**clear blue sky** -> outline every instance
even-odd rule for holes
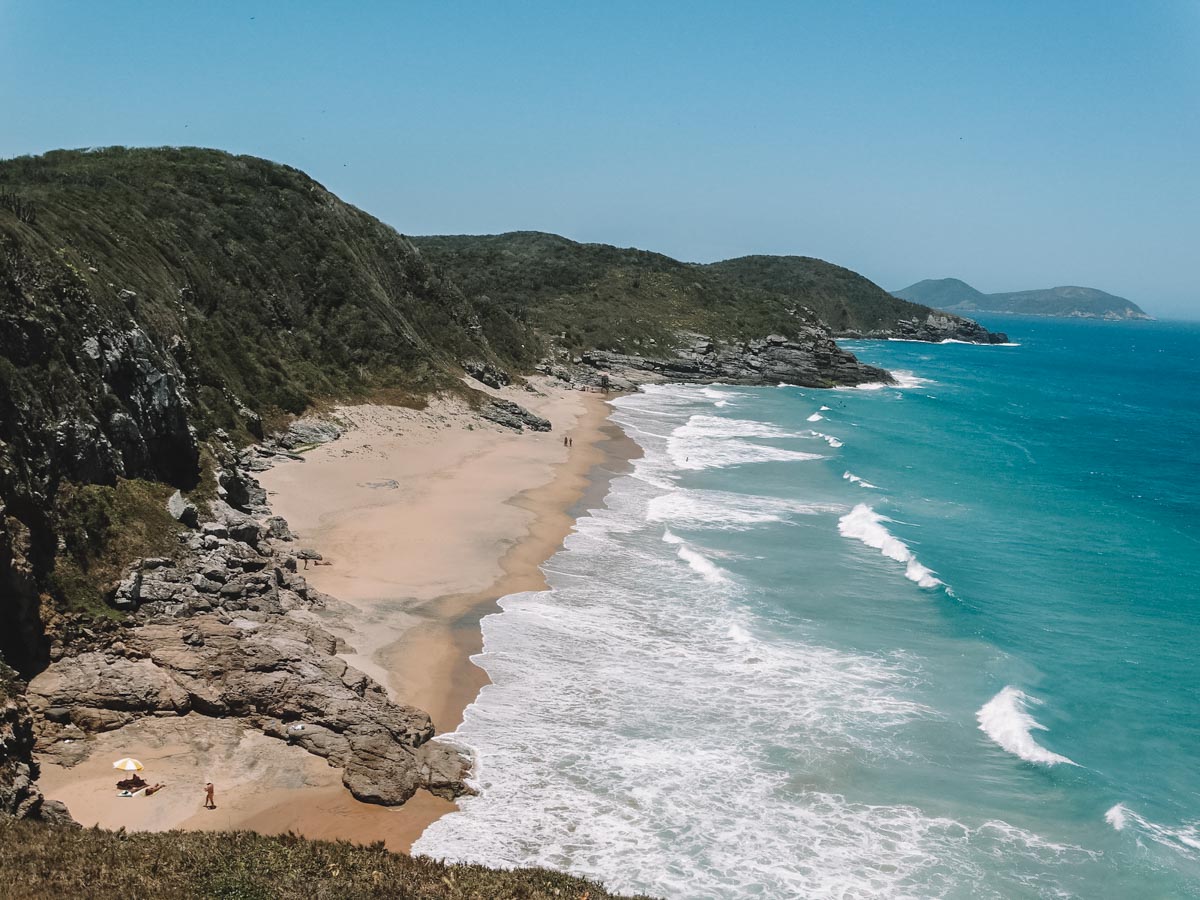
[[[960,276],[986,292],[1079,283],[1128,296],[1158,315],[1200,315],[1200,1],[1075,2],[637,2],[323,3],[0,0],[0,156],[109,144],[211,146],[288,162],[405,233],[478,233],[534,228],[704,261],[756,252],[811,254],[851,267],[893,290],[923,277]]]

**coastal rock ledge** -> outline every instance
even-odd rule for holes
[[[582,354],[579,360],[584,366],[609,372],[615,386],[627,386],[654,379],[678,382],[707,383],[717,382],[746,385],[768,385],[789,384],[808,387],[850,386],[873,382],[893,383],[892,375],[882,369],[862,363],[836,344],[825,329],[813,327],[792,338],[777,334],[742,342],[721,342],[702,335],[691,335],[689,344],[677,348],[666,359],[595,350]]]
[[[894,327],[863,332],[848,330],[838,336],[848,338],[890,339],[937,343],[946,341],[981,344],[1008,344],[1009,340],[1007,333],[990,331],[973,320],[950,314],[933,312],[923,319],[915,318],[898,320]]]
[[[26,695],[33,717],[38,753],[68,767],[90,755],[89,735],[118,729],[145,717],[197,715],[234,719],[267,735],[294,744],[342,769],[342,783],[361,801],[387,805],[402,805],[421,787],[448,800],[474,791],[466,783],[470,761],[448,744],[432,740],[435,730],[427,712],[391,701],[382,686],[338,656],[347,645],[322,626],[321,610],[341,603],[309,587],[298,566],[320,555],[297,547],[284,519],[270,515],[261,486],[240,468],[230,466],[222,480],[244,499],[241,510],[219,499],[179,516],[184,522],[196,511],[195,527],[182,533],[177,556],[139,560],[115,590],[111,603],[129,614],[121,621],[63,620],[49,666],[30,681]],[[184,512],[177,499],[172,512]]]

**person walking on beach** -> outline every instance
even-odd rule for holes
[[[216,807],[214,799],[214,787],[213,783],[209,782],[205,784],[205,793],[204,808],[209,809],[215,809]]]
[[[568,446],[568,438],[564,435],[563,442],[563,446],[566,447]]]

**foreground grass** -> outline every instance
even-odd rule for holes
[[[381,845],[366,847],[340,842],[313,841],[295,836],[264,836],[249,832],[194,832],[130,833],[56,827],[27,821],[0,819],[0,895],[11,900],[71,896],[78,898],[226,898],[230,900],[264,900],[281,897],[330,898],[394,898],[398,900],[441,900],[534,900],[539,897],[602,900],[615,897],[594,882],[543,869],[495,870],[473,865],[450,865],[388,852]]]

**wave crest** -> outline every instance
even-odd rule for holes
[[[929,568],[919,562],[908,545],[890,533],[882,523],[892,521],[865,504],[857,504],[850,512],[839,520],[838,529],[842,536],[858,540],[870,547],[879,550],[884,556],[905,564],[905,576],[923,588],[929,589],[945,585]]]
[[[1038,722],[1028,711],[1030,705],[1040,705],[1042,701],[1028,695],[1014,686],[1005,687],[983,706],[976,714],[980,729],[1001,748],[1029,762],[1050,765],[1064,764],[1077,765],[1073,760],[1042,747],[1031,734],[1035,730],[1048,731],[1047,727]]]

